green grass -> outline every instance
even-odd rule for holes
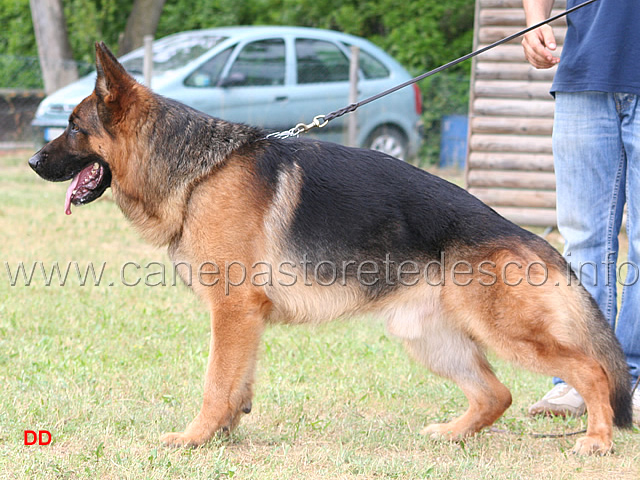
[[[266,331],[260,357],[253,409],[229,439],[217,439],[199,450],[164,449],[157,439],[163,432],[183,429],[199,409],[208,347],[208,314],[192,293],[182,286],[126,287],[119,280],[119,268],[128,260],[143,265],[155,260],[170,265],[165,253],[144,244],[108,198],[75,210],[71,218],[63,215],[65,185],[42,182],[27,168],[28,153],[0,157],[0,386],[0,479],[227,479],[361,479],[384,478],[413,479],[585,479],[636,479],[640,477],[639,432],[615,431],[616,455],[582,459],[569,453],[575,438],[535,438],[530,434],[571,432],[585,427],[585,419],[530,419],[525,408],[549,389],[549,380],[496,361],[497,374],[513,391],[514,404],[496,424],[497,431],[486,431],[462,443],[438,443],[417,434],[425,424],[453,418],[467,407],[463,396],[455,386],[432,375],[408,359],[398,341],[387,335],[381,322],[374,319],[343,321],[317,327],[271,327]],[[31,286],[11,285],[4,266],[39,262],[107,263],[101,286],[81,285],[72,275],[67,286],[46,286],[37,271]],[[50,430],[54,441],[48,446],[23,446],[23,430]]]

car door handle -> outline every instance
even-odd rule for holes
[[[288,100],[288,96],[276,96],[275,99],[276,102],[280,102]]]

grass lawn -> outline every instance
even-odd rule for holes
[[[551,381],[495,360],[497,374],[512,391],[515,402],[493,429],[461,443],[438,443],[417,434],[425,424],[450,419],[466,409],[464,396],[454,385],[435,376],[409,360],[398,341],[388,336],[381,321],[374,319],[342,321],[318,327],[271,327],[265,333],[259,363],[253,408],[229,439],[218,439],[197,450],[163,448],[157,438],[166,431],[182,430],[197,412],[200,405],[209,338],[208,314],[198,300],[183,285],[126,286],[119,275],[127,262],[125,282],[132,285],[136,276],[151,275],[146,283],[158,283],[160,263],[171,269],[166,253],[143,243],[108,197],[64,216],[65,185],[45,183],[27,168],[28,152],[0,156],[0,415],[0,479],[359,479],[387,478],[408,479],[640,479],[640,437],[637,431],[615,431],[616,453],[608,457],[580,458],[569,453],[576,438],[537,438],[532,434],[572,432],[586,427],[585,419],[530,419],[526,407],[547,391]],[[70,262],[77,262],[82,275],[90,261],[99,273],[104,263],[100,286],[91,279],[82,286],[73,265],[65,287],[43,278],[40,264],[48,275],[55,261],[64,270]],[[52,443],[45,446],[24,446],[24,430],[51,431]],[[36,264],[30,287],[15,272],[22,261],[28,275]]]

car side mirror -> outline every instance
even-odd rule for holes
[[[248,76],[244,73],[238,72],[234,72],[221,80],[219,86],[223,88],[246,85]]]

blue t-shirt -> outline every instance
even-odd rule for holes
[[[568,28],[561,57],[552,87],[552,92],[560,91],[565,92],[594,91],[640,94],[640,0],[599,0],[568,15]],[[567,8],[571,8],[584,0],[567,0]]]

